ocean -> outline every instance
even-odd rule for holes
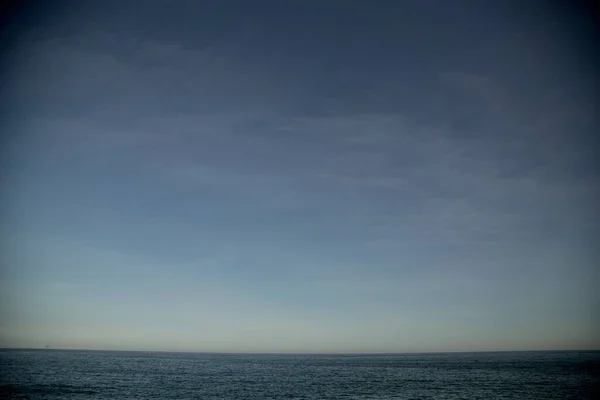
[[[0,397],[11,399],[309,399],[559,399],[600,399],[600,352],[514,352],[383,355],[266,355],[144,352],[78,351],[73,350],[0,350]]]

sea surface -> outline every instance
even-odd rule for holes
[[[515,399],[600,399],[600,352],[530,352],[462,353],[403,355],[265,355],[143,352],[70,351],[56,350],[0,350],[0,398],[29,399]]]

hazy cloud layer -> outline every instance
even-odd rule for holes
[[[595,347],[599,303],[592,284],[597,280],[598,201],[594,61],[585,57],[590,33],[580,11],[516,4],[409,2],[381,5],[302,2],[284,7],[277,2],[239,3],[152,2],[142,9],[130,2],[60,8],[46,18],[33,17],[19,33],[3,71],[8,78],[0,93],[7,133],[2,192],[3,218],[2,340],[5,346],[35,346],[237,351],[392,351]]]

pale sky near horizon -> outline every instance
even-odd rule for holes
[[[381,352],[569,349],[600,349],[599,252],[598,175],[597,61],[594,20],[581,8],[548,1],[143,1],[48,2],[15,14],[2,39],[0,106],[2,137],[0,316],[0,346],[104,349],[260,352]]]

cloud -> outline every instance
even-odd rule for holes
[[[48,156],[77,159],[83,156],[91,160],[111,157],[125,168],[138,168],[143,176],[163,190],[195,196],[209,190],[233,193],[264,212],[271,210],[322,210],[329,214],[323,220],[341,218],[349,224],[367,227],[377,226],[384,236],[366,239],[371,243],[403,237],[408,230],[419,227],[411,233],[414,239],[468,241],[508,240],[506,235],[532,238],[546,234],[538,224],[544,220],[569,225],[573,223],[554,210],[560,209],[579,222],[586,214],[586,203],[595,195],[593,182],[564,180],[549,172],[554,165],[528,151],[536,142],[536,137],[524,136],[520,139],[497,136],[484,141],[477,138],[456,138],[451,131],[436,130],[414,125],[401,116],[388,114],[339,117],[297,118],[274,113],[260,115],[232,114],[197,116],[166,116],[141,119],[126,131],[90,126],[85,136],[76,134],[83,128],[82,123],[66,122],[46,125],[54,139],[41,151]],[[256,125],[257,121],[265,121],[258,130],[238,128]]]
[[[20,47],[12,78],[4,93],[10,93],[17,108],[27,109],[30,114],[91,118],[102,120],[109,114],[112,119],[119,118],[126,124],[128,119],[155,115],[159,109],[161,114],[182,114],[246,110],[263,108],[266,100],[272,105],[280,90],[275,83],[275,78],[266,71],[250,64],[243,64],[219,54],[208,48],[185,48],[179,44],[144,40],[91,31],[81,33],[78,38],[57,38],[32,41]]]
[[[72,282],[64,281],[56,281],[51,284],[52,289],[59,291],[83,290],[93,287],[93,284],[87,283]]]
[[[482,103],[486,106],[487,112],[494,113],[498,113],[504,111],[507,106],[507,93],[500,85],[494,82],[488,77],[477,74],[470,73],[448,72],[440,73],[440,79],[444,85],[455,91],[460,95],[466,95],[477,102]]]

